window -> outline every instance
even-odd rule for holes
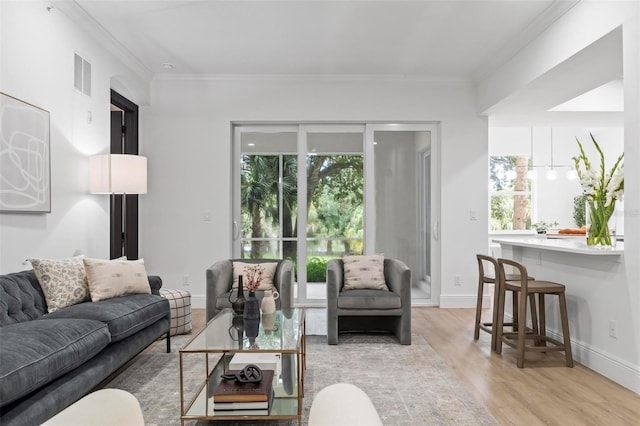
[[[491,212],[490,231],[525,230],[530,228],[531,222],[532,200],[531,181],[527,175],[529,163],[529,157],[525,156],[490,156],[489,173],[490,177],[489,182],[490,206]]]

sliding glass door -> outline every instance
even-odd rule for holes
[[[383,253],[387,256],[403,260],[413,271],[413,299],[416,304],[436,304],[439,288],[432,276],[433,246],[437,241],[431,231],[437,224],[433,219],[435,209],[431,188],[435,171],[431,164],[437,127],[433,125],[296,124],[288,126],[243,125],[234,127],[234,156],[237,166],[234,172],[234,255],[245,258],[286,258],[294,261],[296,273],[295,302],[308,306],[324,305],[326,298],[326,262],[347,254]]]

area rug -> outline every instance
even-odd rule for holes
[[[305,392],[302,424],[306,424],[314,395],[328,385],[341,382],[352,383],[365,391],[372,401],[385,425],[497,425],[496,421],[484,406],[475,400],[464,388],[446,364],[422,337],[414,335],[411,346],[399,345],[394,337],[384,335],[341,335],[339,345],[331,346],[326,344],[326,336],[309,336],[307,340],[307,368],[305,376]],[[140,402],[147,426],[180,425],[179,359],[178,350],[191,336],[173,336],[172,341],[172,353],[166,354],[164,342],[159,342],[139,356],[129,367],[109,383],[106,387],[124,389],[135,395]],[[194,365],[185,365],[186,387],[195,388],[202,367]],[[215,425],[247,425],[253,422],[215,422]],[[273,425],[290,425],[298,422],[268,422]],[[186,422],[187,425],[201,425],[207,422]]]

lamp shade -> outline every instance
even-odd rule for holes
[[[143,194],[147,193],[147,158],[142,156],[125,154],[109,154],[105,155],[98,155],[90,157],[89,169],[90,175],[90,192],[97,194]]]

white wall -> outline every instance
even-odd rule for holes
[[[471,307],[475,302],[476,280],[475,253],[486,248],[486,190],[487,120],[475,114],[473,88],[462,84],[416,81],[375,81],[348,79],[311,80],[307,79],[156,80],[152,85],[152,106],[141,109],[142,153],[149,157],[149,192],[141,200],[141,254],[147,261],[148,269],[162,275],[166,286],[181,288],[184,275],[188,275],[194,303],[203,303],[205,269],[215,261],[231,257],[231,122],[290,121],[364,122],[369,121],[440,121],[442,137],[442,263],[442,300],[450,305],[464,303]],[[472,209],[479,212],[478,221],[470,222],[468,212]],[[453,287],[454,275],[461,275],[462,287]],[[203,220],[204,211],[212,211],[213,219],[210,223]]]
[[[106,258],[109,254],[108,197],[88,194],[88,155],[107,152],[109,144],[109,118],[110,88],[112,83],[123,80],[139,94],[149,90],[143,83],[133,88],[131,81],[140,82],[140,78],[81,31],[63,14],[55,8],[48,13],[45,1],[1,1],[0,6],[1,23],[0,52],[0,91],[50,111],[50,135],[52,205],[50,214],[22,214],[0,213],[0,274],[31,268],[24,260],[30,257],[56,258],[67,257],[79,251],[89,256]],[[73,89],[73,65],[74,51],[92,63],[93,82],[91,99]],[[124,85],[120,84],[123,96],[129,96]],[[90,111],[92,116],[91,124],[86,117]]]

